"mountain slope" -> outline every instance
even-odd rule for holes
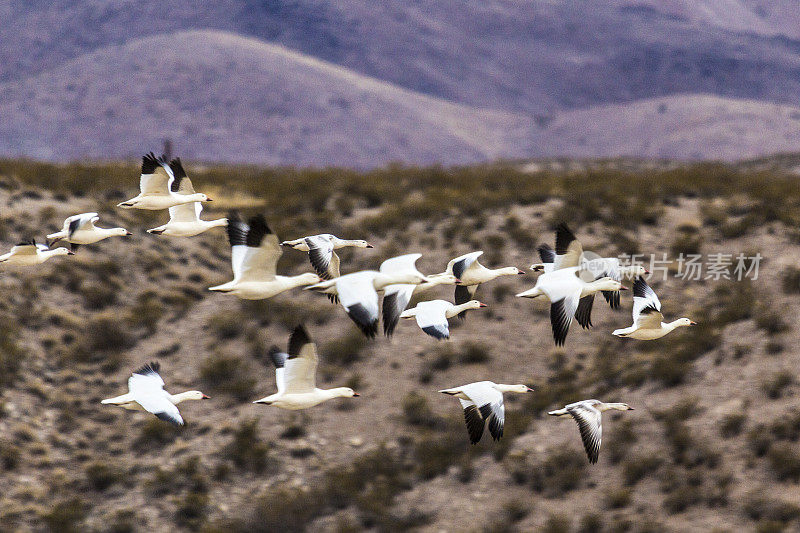
[[[397,160],[419,163],[472,161],[525,154],[524,139],[529,137],[523,122],[510,114],[478,110],[414,93],[268,43],[223,32],[189,31],[148,37],[88,54],[27,80],[0,85],[0,114],[5,118],[0,128],[0,152],[49,159],[68,159],[86,156],[112,158],[136,155],[161,144],[163,138],[172,138],[183,156],[194,159],[261,162],[270,164],[371,165]]]

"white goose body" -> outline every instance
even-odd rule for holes
[[[192,237],[216,227],[223,227],[227,225],[227,219],[225,218],[207,221],[200,218],[202,211],[202,202],[194,202],[186,203],[169,207],[170,221],[166,224],[146,231],[151,234],[178,237]],[[178,194],[187,195],[196,194],[190,179],[188,178],[179,158],[175,158],[168,164],[179,183]]]
[[[465,420],[471,443],[475,444],[479,442],[483,433],[485,424],[488,420],[490,434],[495,441],[499,440],[503,434],[505,413],[503,397],[503,393],[507,392],[526,393],[534,390],[522,384],[514,385],[498,384],[491,381],[482,381],[438,391],[458,398],[464,411]]]
[[[388,259],[381,264],[380,271],[362,271],[348,274],[307,287],[303,290],[312,290],[328,294],[338,295],[340,302],[350,317],[367,337],[373,338],[378,332],[379,308],[378,292],[396,284],[415,285],[424,282],[427,278],[416,269],[415,262],[422,254],[408,254]]]
[[[59,241],[63,240],[75,245],[79,245],[92,244],[113,236],[129,236],[133,234],[124,228],[98,228],[93,224],[99,220],[99,215],[93,212],[74,215],[69,217],[65,220],[61,231],[47,235],[48,244],[51,245]]]
[[[43,263],[52,257],[60,255],[73,255],[73,252],[62,247],[50,249],[46,246],[41,244],[36,244],[34,240],[31,240],[14,245],[8,253],[0,255],[0,264],[11,266],[35,266]]]
[[[475,251],[458,257],[451,260],[447,266],[446,272],[455,276],[458,280],[454,296],[454,300],[456,304],[462,304],[474,298],[479,285],[493,280],[501,276],[512,275],[520,275],[526,273],[514,267],[507,267],[496,269],[489,269],[480,264],[477,258],[484,253],[481,251]],[[462,313],[461,318],[465,317]]]
[[[416,307],[405,311],[399,316],[402,318],[415,318],[418,325],[426,334],[441,340],[450,338],[448,320],[468,310],[484,307],[487,305],[475,300],[471,300],[462,304],[456,305],[444,300],[433,300],[418,303]]]
[[[425,281],[417,285],[403,284],[395,284],[386,287],[382,305],[383,325],[385,336],[391,336],[403,312],[414,295],[418,295],[429,291],[437,286],[446,285],[453,285],[459,281],[452,273],[444,272],[427,276]]]
[[[262,214],[251,218],[248,223],[244,223],[235,212],[228,217],[228,235],[232,251],[232,268],[235,278],[228,283],[208,288],[212,291],[229,293],[243,299],[253,300],[270,298],[290,289],[319,282],[319,277],[311,272],[295,276],[280,276],[276,274],[277,262],[282,252],[277,238],[267,225]]]
[[[602,418],[601,413],[607,410],[633,410],[633,408],[624,403],[605,403],[595,399],[589,399],[569,404],[561,409],[549,412],[548,415],[564,418],[571,417],[577,422],[585,450],[590,463],[595,464],[598,460],[602,437]]]
[[[310,261],[318,275],[323,279],[332,279],[340,276],[340,259],[334,250],[346,247],[373,248],[367,241],[342,239],[331,234],[319,234],[288,241],[283,241],[280,245],[290,247],[295,250],[308,252]]]
[[[158,373],[159,369],[159,363],[155,362],[146,365],[134,371],[128,381],[129,393],[119,396],[102,400],[101,404],[117,405],[125,409],[132,410],[146,411],[152,413],[160,419],[176,425],[183,425],[184,422],[176,406],[185,400],[193,400],[208,399],[209,397],[199,391],[194,390],[173,395],[164,390],[164,381]]]
[[[140,194],[129,200],[120,203],[116,206],[127,209],[163,210],[177,205],[211,201],[207,195],[201,193],[185,194],[178,193],[181,180],[175,177],[172,170],[163,157],[157,159],[152,152],[143,157],[140,181]]]
[[[275,367],[278,392],[256,401],[252,403],[270,405],[289,410],[299,410],[309,408],[334,398],[343,397],[359,397],[351,388],[341,387],[330,389],[320,389],[316,387],[315,380],[316,369],[318,364],[318,356],[315,345],[310,339],[304,326],[300,325],[295,328],[290,338],[287,354],[274,347],[270,349],[270,356]]]
[[[654,340],[663,337],[677,328],[696,325],[693,321],[687,318],[681,318],[668,323],[663,321],[664,317],[661,311],[661,304],[656,294],[643,278],[639,277],[634,283],[633,289],[634,295],[633,312],[633,325],[627,328],[614,330],[612,334],[621,337],[642,340]]]

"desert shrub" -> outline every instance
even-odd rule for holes
[[[795,294],[800,293],[800,268],[793,266],[788,266],[781,271],[781,280],[783,292],[789,294]]]
[[[761,387],[765,394],[771,399],[778,399],[784,394],[784,390],[794,383],[794,374],[791,372],[784,369],[773,374],[762,381]]]
[[[343,366],[347,366],[360,360],[362,351],[365,349],[368,343],[366,338],[359,331],[351,329],[341,336],[326,343],[322,351],[326,365]]]
[[[283,486],[279,486],[271,489],[265,494],[256,500],[248,525],[243,531],[303,531],[307,525],[321,513],[324,503],[315,492],[302,488]]]
[[[682,254],[685,256],[689,255],[700,254],[703,241],[702,237],[697,230],[682,226],[678,228],[676,236],[670,245],[670,251],[673,257],[677,258]]]
[[[680,513],[686,511],[689,507],[702,503],[704,492],[704,479],[699,471],[692,471],[687,474],[683,473],[679,473],[676,469],[670,469],[663,474],[662,479],[662,491],[666,493],[663,502],[663,506],[669,513]]]
[[[10,441],[4,439],[0,441],[0,465],[5,470],[14,470],[18,465],[22,456],[20,448]]]
[[[789,331],[791,328],[779,312],[771,309],[766,305],[761,305],[757,310],[755,317],[756,326],[770,335],[775,335]]]
[[[533,465],[528,475],[530,484],[533,490],[552,498],[561,496],[577,488],[584,476],[587,461],[583,453],[569,448],[562,448],[554,449],[550,448],[544,455],[542,459]]]
[[[796,450],[796,446],[786,443],[781,442],[773,444],[767,452],[767,456],[771,468],[774,474],[779,481],[791,481],[796,482],[800,481],[800,453]]]
[[[782,522],[770,520],[759,520],[755,527],[755,533],[781,533],[785,530],[785,526]]]
[[[740,435],[747,418],[746,414],[742,413],[732,413],[724,416],[719,425],[719,431],[721,436],[726,439],[736,437]]]
[[[169,444],[175,440],[181,431],[181,427],[168,423],[153,417],[148,417],[142,426],[138,438],[134,441],[134,445],[142,451],[146,451],[154,446],[163,446]]]
[[[100,310],[108,306],[113,305],[117,302],[117,292],[116,288],[107,284],[95,283],[83,284],[80,291],[84,300],[84,304],[87,309],[95,311]]]
[[[624,458],[631,445],[638,441],[638,437],[634,427],[633,421],[629,419],[617,421],[611,428],[608,439],[609,442],[614,442],[615,446],[609,448],[607,452],[607,456],[612,464],[617,464]]]
[[[112,311],[106,311],[96,314],[88,320],[84,329],[70,355],[71,359],[80,362],[96,362],[101,360],[105,363],[121,363],[122,352],[135,345],[135,338],[118,315]]]
[[[767,429],[766,425],[762,424],[759,424],[748,432],[747,439],[750,450],[758,457],[765,456],[773,442],[773,438]]]
[[[94,490],[101,491],[105,490],[114,484],[120,482],[125,478],[125,474],[117,466],[98,461],[88,465],[85,469],[87,481]]]
[[[107,527],[103,531],[106,533],[135,533],[137,530],[137,525],[141,523],[136,511],[129,509],[121,509],[114,512],[106,521]]]
[[[258,433],[258,419],[253,419],[242,421],[239,426],[234,432],[232,441],[223,448],[222,452],[223,456],[229,458],[238,468],[261,472],[265,470],[268,464],[269,444],[260,440]]]
[[[634,485],[639,481],[647,476],[656,472],[664,461],[659,457],[648,454],[631,457],[624,462],[622,472],[624,483],[627,485]]]
[[[201,381],[212,390],[229,395],[242,402],[249,399],[254,395],[254,388],[257,382],[252,371],[243,359],[220,353],[209,355],[202,363],[199,370]]]
[[[440,418],[431,410],[425,397],[416,391],[412,391],[407,393],[402,402],[402,408],[404,421],[408,424],[414,426],[433,428],[440,424]]]
[[[763,520],[776,521],[784,524],[793,520],[800,518],[800,508],[797,504],[781,500],[776,498],[764,496],[765,491],[754,491],[747,496],[743,505],[743,509],[746,515],[753,520],[759,521]]]
[[[571,529],[571,521],[567,516],[551,514],[545,522],[543,526],[540,530],[541,533],[569,533]]]
[[[471,445],[466,437],[466,433],[460,420],[451,420],[447,427],[434,433],[427,432],[421,437],[415,440],[412,448],[415,466],[414,472],[417,477],[426,480],[431,479],[446,472],[451,466],[458,465],[463,469],[469,468]]]
[[[588,513],[581,518],[577,529],[577,533],[595,533],[603,530],[603,521],[601,515],[594,513]]]
[[[191,530],[199,530],[205,521],[208,510],[209,496],[205,490],[188,490],[183,496],[178,499],[175,518],[176,523],[180,526],[185,527]]]
[[[128,322],[134,327],[139,327],[143,328],[150,334],[155,333],[159,320],[163,317],[165,308],[160,301],[159,295],[155,291],[147,290],[138,295],[134,304],[129,310],[128,317]]]
[[[462,364],[476,364],[485,363],[492,359],[489,346],[483,343],[472,341],[465,341],[459,348],[459,362]]]
[[[630,504],[632,492],[629,488],[614,488],[606,493],[603,498],[604,506],[608,509],[620,509],[626,507]]]
[[[243,323],[245,323],[244,316],[238,313],[228,311],[224,311],[213,315],[207,320],[207,325],[211,332],[220,340],[230,340],[239,336],[242,332]]]
[[[19,338],[18,329],[9,318],[5,317],[0,319],[0,392],[4,388],[12,385],[18,376],[21,365],[27,355],[26,351],[19,343]]]
[[[43,514],[41,518],[49,530],[55,533],[65,533],[78,532],[82,531],[81,525],[87,513],[87,507],[85,503],[77,498],[56,502],[51,509]]]

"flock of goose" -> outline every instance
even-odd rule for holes
[[[474,297],[479,286],[502,276],[525,274],[515,267],[489,269],[479,263],[480,250],[451,259],[443,272],[425,276],[414,265],[422,254],[407,254],[385,260],[377,269],[341,274],[337,249],[345,247],[372,248],[365,240],[346,240],[327,233],[280,242],[261,214],[244,221],[235,211],[222,220],[201,220],[202,203],[212,201],[206,194],[195,192],[179,158],[168,161],[151,153],[142,158],[140,194],[117,205],[126,209],[169,210],[169,223],[146,231],[150,234],[181,237],[195,236],[215,227],[226,227],[231,250],[233,280],[208,289],[246,299],[266,299],[297,287],[325,294],[335,303],[339,303],[365,336],[375,338],[382,317],[384,334],[390,337],[401,319],[414,319],[424,333],[438,339],[450,338],[448,319],[463,318],[468,310],[487,307]],[[542,262],[529,267],[540,274],[533,288],[515,295],[522,298],[539,298],[549,301],[552,331],[555,345],[563,345],[574,317],[584,329],[592,328],[591,315],[595,294],[600,291],[612,308],[619,308],[623,279],[633,280],[633,325],[613,331],[614,336],[644,340],[661,338],[678,327],[696,324],[687,318],[665,323],[658,297],[642,277],[649,272],[639,265],[622,266],[616,258],[588,259],[580,242],[564,223],[556,229],[555,249],[543,243],[538,250]],[[358,393],[347,387],[321,389],[316,387],[317,350],[304,326],[299,324],[292,332],[286,353],[274,346],[269,353],[275,368],[277,393],[253,402],[291,410],[305,409],[337,397],[357,397]],[[47,246],[31,240],[19,243],[0,258],[2,265],[37,266],[55,255],[72,255],[80,245],[93,244],[110,237],[132,235],[125,228],[97,228],[98,213],[85,213],[67,217],[61,231],[47,235]],[[496,441],[502,436],[505,416],[503,393],[526,393],[533,390],[525,385],[510,385],[481,381],[439,391],[460,399],[471,443],[478,443],[488,422],[490,434]],[[100,402],[152,413],[160,419],[179,425],[184,423],[177,406],[182,401],[209,398],[198,390],[173,395],[167,392],[156,361],[134,371],[128,381],[128,393]],[[577,422],[589,462],[597,462],[602,434],[601,413],[606,410],[633,410],[625,403],[606,403],[592,399],[573,403],[548,414],[559,417],[571,417]],[[277,275],[276,266],[284,247],[306,252],[314,271],[294,276]],[[455,285],[454,303],[442,299],[421,301],[414,308],[406,309],[412,297],[428,291],[439,285]],[[51,247],[61,240],[71,247]],[[378,294],[383,294],[381,312]]]

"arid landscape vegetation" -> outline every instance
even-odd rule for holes
[[[657,531],[787,531],[800,529],[800,421],[796,314],[800,289],[800,190],[794,170],[800,158],[785,156],[735,164],[629,160],[546,160],[461,167],[389,167],[368,171],[185,165],[196,187],[213,197],[205,216],[223,215],[230,209],[263,214],[284,240],[320,231],[371,241],[374,250],[342,250],[342,272],[375,267],[384,259],[407,251],[424,254],[418,265],[424,273],[441,272],[451,257],[484,249],[484,264],[528,269],[540,241],[552,243],[555,224],[567,221],[588,249],[606,255],[641,253],[676,259],[682,253],[763,255],[757,281],[685,280],[675,276],[678,263],[665,264],[670,274],[651,278],[668,318],[690,316],[700,324],[651,343],[614,338],[610,331],[630,325],[630,294],[617,312],[597,302],[590,332],[573,325],[564,348],[554,349],[546,303],[512,296],[534,285],[536,273],[482,285],[477,296],[489,306],[451,325],[452,340],[435,342],[412,323],[402,321],[392,339],[365,340],[340,308],[321,295],[296,290],[269,300],[247,302],[206,290],[230,278],[230,250],[221,228],[189,239],[158,238],[144,230],[164,222],[165,212],[125,212],[113,206],[133,193],[139,176],[137,162],[63,165],[0,160],[0,242],[4,251],[20,240],[56,231],[68,214],[97,210],[106,226],[127,226],[135,235],[81,247],[75,256],[55,258],[36,268],[2,269],[0,348],[0,530],[85,531],[442,531],[650,532]],[[274,371],[266,353],[271,345],[285,346],[291,328],[302,321],[320,347],[320,383],[352,386],[362,397],[336,400],[297,414],[249,403],[275,391]],[[168,390],[200,389],[213,399],[181,406],[187,425],[177,429],[148,414],[99,404],[100,400],[123,392],[130,371],[151,360],[159,361]],[[531,385],[535,393],[507,396],[505,437],[470,447],[459,403],[436,390],[483,379]],[[599,464],[588,465],[574,422],[546,417],[546,412],[578,399],[628,402],[637,410],[606,417]],[[309,270],[306,254],[286,250],[278,270],[297,273]],[[440,288],[436,296],[450,300],[452,288]]]

